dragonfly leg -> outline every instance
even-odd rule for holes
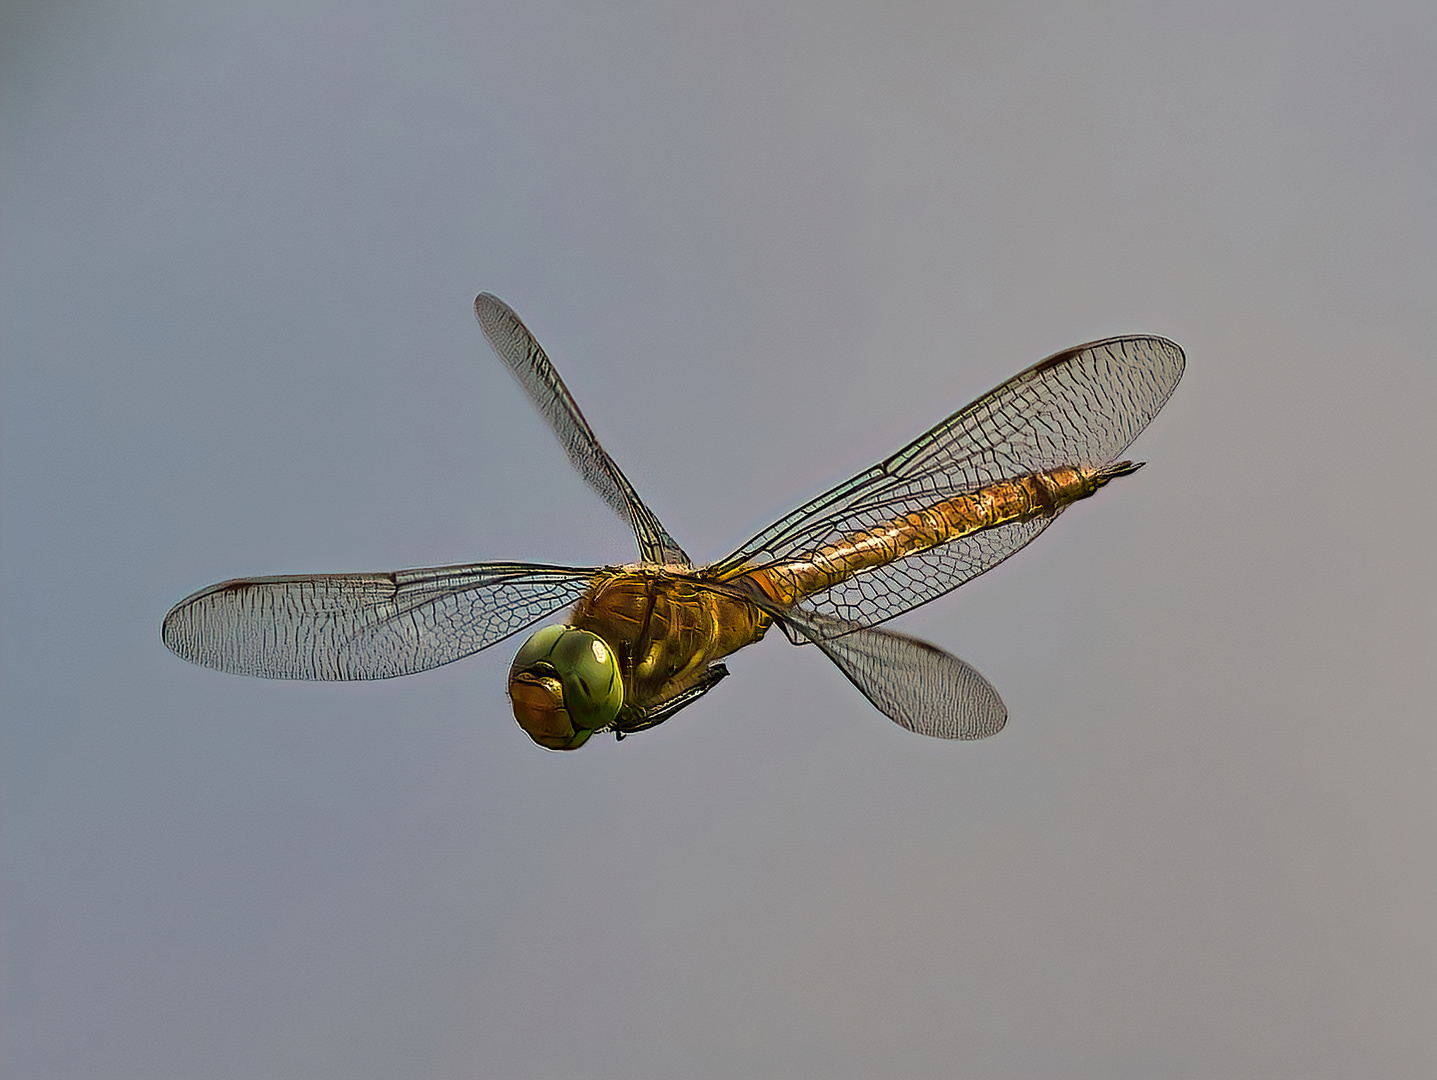
[[[709,691],[730,673],[724,664],[716,663],[704,670],[695,683],[667,700],[644,707],[624,706],[614,726],[615,738],[620,740],[638,731],[647,730],[665,721]]]

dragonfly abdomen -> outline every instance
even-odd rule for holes
[[[1045,516],[1054,517],[1071,503],[1089,496],[1112,479],[1136,470],[1141,463],[1124,462],[1096,468],[1066,466],[1001,481],[921,507],[821,547],[805,557],[771,564],[741,574],[772,600],[785,607],[830,588],[861,573],[986,529]]]

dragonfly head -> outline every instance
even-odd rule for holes
[[[558,625],[545,628],[532,635],[515,656],[509,676],[509,691],[516,721],[537,744],[552,750],[576,749],[616,718],[625,694],[616,656],[602,638],[587,631]]]

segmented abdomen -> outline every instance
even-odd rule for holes
[[[1002,481],[943,500],[830,543],[803,558],[747,570],[735,578],[751,582],[772,600],[785,607],[828,589],[860,573],[933,548],[978,531],[1042,516],[1056,516],[1066,505],[1090,495],[1114,477],[1131,471],[1138,466],[1125,462],[1096,469],[1064,467]]]

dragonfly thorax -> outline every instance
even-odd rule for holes
[[[588,631],[557,625],[544,628],[530,637],[515,657],[509,676],[509,692],[516,721],[535,742],[548,749],[567,750],[581,747],[594,732],[612,724],[624,702],[624,689],[617,658],[601,637]]]

